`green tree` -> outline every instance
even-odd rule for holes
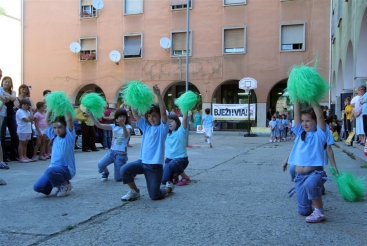
[[[0,15],[7,13],[6,12],[4,8],[0,7]]]

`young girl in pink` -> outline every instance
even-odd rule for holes
[[[47,156],[45,152],[46,147],[48,144],[48,139],[46,135],[44,134],[46,129],[47,129],[45,119],[46,118],[45,103],[43,102],[39,102],[36,104],[37,110],[37,111],[34,115],[34,119],[35,127],[36,129],[35,134],[37,137],[37,142],[34,149],[34,153],[32,159],[33,161],[42,160],[47,160]],[[39,158],[37,156],[38,149],[40,151]]]

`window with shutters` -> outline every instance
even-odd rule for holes
[[[88,18],[99,17],[97,16],[98,12],[97,9],[94,8],[92,4],[93,0],[80,0],[80,17],[83,18]]]
[[[223,5],[226,6],[238,5],[242,5],[246,4],[246,0],[223,0]]]
[[[281,24],[280,29],[280,50],[283,51],[305,51],[305,23],[295,23],[293,24]]]
[[[226,54],[232,54],[245,53],[246,51],[245,46],[246,48],[246,27],[228,27],[223,29],[223,53]]]
[[[127,34],[129,35],[124,35],[123,48],[123,57],[126,58],[141,58],[142,56],[142,34]]]
[[[182,56],[186,55],[186,31],[177,31],[171,33],[172,46],[171,49],[171,56]],[[192,49],[192,32],[190,29],[189,36],[189,51],[188,51],[190,56],[192,55],[191,51]]]
[[[124,0],[124,13],[125,15],[134,14],[142,14],[143,12],[143,0]]]
[[[79,61],[97,60],[97,37],[87,37],[83,38],[80,38],[79,43],[80,41],[81,49],[81,50],[79,54]]]
[[[187,0],[171,0],[171,10],[180,10],[187,9]],[[189,0],[189,9],[192,9],[192,0]]]

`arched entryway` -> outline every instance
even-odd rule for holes
[[[356,54],[356,73],[357,83],[358,83],[359,78],[366,80],[367,78],[367,70],[366,66],[367,62],[367,15],[367,9],[366,9],[362,20],[359,38],[358,46]],[[363,83],[359,83],[360,86]]]
[[[218,85],[213,94],[212,99],[212,103],[221,104],[257,104],[257,99],[256,94],[254,90],[250,90],[249,94],[243,90],[239,88],[239,80],[228,80]],[[226,130],[247,129],[248,125],[248,121],[247,120],[243,121],[221,121],[221,129]],[[257,115],[258,111],[257,110],[255,119],[250,125],[255,126],[254,122],[256,122],[257,122]]]
[[[170,112],[175,107],[174,103],[175,99],[179,98],[182,94],[186,92],[186,83],[185,81],[181,81],[179,82],[175,82],[171,84],[162,91],[163,98],[167,109]],[[199,98],[197,103],[195,107],[196,109],[201,110],[202,104],[202,99],[201,94],[198,88],[193,84],[189,82],[188,85],[188,90],[189,90],[197,94]]]
[[[346,59],[345,61],[345,65],[344,80],[343,93],[346,92],[353,92],[354,76],[353,68],[354,68],[353,50],[353,46],[351,41],[349,41],[347,49]]]
[[[268,100],[268,109],[270,108],[273,114],[278,111],[279,112],[283,112],[285,107],[290,115],[293,115],[293,107],[289,99],[288,93],[286,92],[287,84],[287,78],[286,78],[277,82],[270,91],[269,93]]]
[[[83,94],[87,92],[93,92],[97,93],[102,97],[106,99],[105,95],[103,91],[100,87],[95,84],[87,84],[78,91],[75,100],[75,105],[80,105],[80,99]]]

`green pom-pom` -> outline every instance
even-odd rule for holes
[[[127,105],[131,107],[138,112],[139,115],[144,115],[149,109],[150,111],[150,107],[154,102],[154,95],[151,89],[140,81],[129,81],[121,92],[123,94],[122,97]]]
[[[349,172],[342,172],[338,175],[335,174],[335,170],[331,167],[330,170],[337,180],[337,185],[340,193],[345,200],[352,202],[358,201],[362,199],[366,190],[366,183],[364,178],[358,177],[354,177],[354,175]]]
[[[90,112],[95,118],[99,119],[103,117],[105,109],[104,108],[107,104],[105,100],[101,96],[96,93],[89,93],[81,97],[81,104],[85,106],[88,112]]]
[[[188,91],[183,94],[177,99],[175,101],[175,105],[177,105],[182,113],[183,114],[187,114],[189,110],[191,110],[196,104],[198,100],[198,95],[191,91]]]
[[[318,103],[323,100],[324,96],[329,90],[329,86],[323,77],[319,74],[315,68],[310,67],[302,65],[303,66],[295,66],[291,69],[288,80],[287,85],[287,90],[289,94],[289,97],[292,103],[295,103],[297,101],[301,103],[305,102],[310,103]]]
[[[60,91],[55,91],[53,92],[48,94],[45,98],[46,105],[47,107],[47,111],[48,111],[52,112],[51,117],[51,121],[53,121],[56,117],[61,116],[65,116],[65,114],[69,113],[73,119],[75,116],[75,112],[73,107],[68,96],[64,92]]]

